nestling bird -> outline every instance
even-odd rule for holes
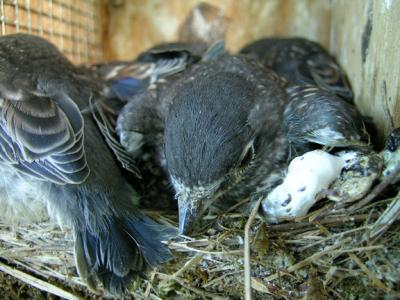
[[[217,42],[203,52],[195,54],[191,44],[181,43],[174,43],[162,44],[152,48],[140,54],[134,64],[154,64],[163,66],[163,76],[157,76],[152,85],[147,85],[147,87],[139,92],[132,94],[126,99],[128,103],[118,113],[118,119],[116,125],[116,131],[121,143],[133,158],[137,158],[141,152],[141,147],[145,144],[150,144],[157,148],[160,164],[165,167],[163,144],[163,135],[165,115],[171,102],[165,95],[173,82],[184,75],[186,70],[201,60],[205,61],[212,60],[220,55],[225,51],[223,42]],[[152,77],[154,72],[149,71],[147,76]],[[119,81],[118,77],[113,77],[113,81]],[[118,87],[114,87],[117,93]]]
[[[170,104],[165,120],[164,139],[167,169],[175,190],[179,211],[179,229],[181,233],[188,233],[204,211],[218,198],[242,199],[257,191],[266,189],[279,180],[279,176],[274,176],[285,160],[287,151],[287,141],[283,132],[282,119],[286,98],[283,81],[275,73],[264,68],[250,58],[225,54],[214,61],[203,62],[195,65],[190,69],[169,88],[164,97],[166,102]]]
[[[116,61],[92,65],[89,69],[82,67],[83,73],[97,81],[105,100],[97,106],[97,119],[107,136],[112,138],[114,144],[120,142],[133,160],[142,157],[142,145],[153,140],[154,136],[147,140],[139,128],[134,124],[145,123],[157,127],[158,119],[153,112],[159,107],[151,97],[162,87],[167,86],[169,80],[195,62],[199,61],[201,57],[193,52],[198,50],[196,45],[184,43],[165,43],[153,47],[139,54],[137,58],[131,61]],[[124,120],[117,125],[117,116]]]
[[[169,182],[165,170],[165,161],[163,147],[163,139],[164,115],[168,104],[164,102],[162,95],[164,90],[168,89],[172,81],[179,77],[183,71],[202,59],[207,60],[224,51],[223,42],[217,43],[209,48],[192,43],[175,42],[159,44],[139,54],[137,58],[131,61],[119,61],[98,64],[91,67],[89,73],[100,83],[102,92],[106,101],[95,105],[97,109],[96,118],[109,143],[115,145],[121,144],[125,151],[114,153],[124,165],[129,165],[130,161],[135,160],[137,165],[140,169],[141,181],[135,183],[135,188],[143,194],[142,203],[163,209],[175,208],[176,204],[173,199]],[[124,156],[127,152],[129,157]]]
[[[362,116],[352,104],[352,91],[344,73],[334,59],[319,44],[300,38],[268,38],[254,42],[242,49],[240,52],[257,59],[265,66],[271,68],[288,81],[286,89],[288,100],[284,112],[283,119],[284,131],[290,145],[290,157],[293,149],[296,155],[305,154],[292,161],[287,175],[284,182],[267,195],[262,206],[264,214],[268,221],[278,221],[284,218],[304,215],[317,199],[322,191],[327,189],[339,174],[344,165],[344,159],[322,152],[309,151],[322,145],[327,148],[356,146],[367,149],[368,136],[365,127]],[[348,198],[357,197],[366,190],[370,188],[371,184],[376,176],[353,175],[357,172],[346,171],[346,182],[361,185],[356,194]]]
[[[242,53],[248,55],[257,59],[265,66],[272,69],[289,81],[289,85],[299,85],[308,84],[315,85],[322,89],[337,95],[352,103],[353,94],[349,83],[345,74],[333,57],[329,55],[325,49],[317,43],[311,41],[303,38],[264,38],[249,44],[239,51]]]
[[[44,197],[50,215],[62,224],[72,226],[75,245],[75,257],[78,273],[91,289],[97,289],[100,282],[107,291],[116,294],[121,294],[135,277],[143,273],[147,267],[153,267],[169,259],[171,255],[167,248],[161,241],[169,238],[176,231],[168,227],[159,225],[142,214],[137,207],[138,196],[135,191],[122,176],[118,164],[90,113],[81,113],[89,107],[89,99],[96,103],[102,100],[96,90],[92,89],[89,81],[82,81],[75,67],[50,43],[39,37],[21,34],[0,37],[0,168],[3,179],[0,188],[3,193],[19,188],[20,194],[12,193],[13,197],[19,196],[19,202],[32,196],[32,191],[36,191],[37,197]]]
[[[289,98],[288,104],[285,109],[284,118],[285,131],[292,147],[299,154],[309,151],[311,143],[332,147],[365,146],[369,138],[368,134],[365,129],[364,119],[358,111],[352,104],[352,91],[344,73],[333,57],[328,54],[319,44],[302,38],[265,38],[252,43],[244,47],[240,52],[257,59],[265,66],[271,68],[288,81],[286,90]]]
[[[288,102],[284,112],[284,126],[289,142],[297,152],[304,152],[310,150],[310,143],[331,147],[365,146],[368,141],[368,134],[365,129],[362,116],[354,106],[348,103],[339,97],[331,93],[314,86],[308,85],[303,85],[299,86],[291,86],[286,89],[288,96]]]

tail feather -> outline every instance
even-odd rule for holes
[[[113,295],[121,295],[126,292],[134,278],[134,276],[130,274],[126,276],[122,277],[120,277],[106,270],[102,270],[102,278],[100,279],[103,286],[106,291]]]
[[[93,276],[90,266],[94,266],[87,261],[86,248],[85,246],[87,243],[81,235],[76,235],[75,238],[75,263],[77,267],[78,272],[83,281],[86,282],[87,286],[92,290],[97,290],[97,284],[95,279]]]
[[[142,251],[144,258],[146,262],[150,267],[154,267],[170,259],[172,254],[169,251],[167,246],[161,243],[161,241],[170,239],[178,235],[178,232],[176,228],[158,224],[148,218],[143,216],[139,221],[128,220],[127,225],[134,233],[134,236],[131,238],[135,238],[137,244]]]
[[[81,228],[75,231],[75,252],[77,265],[79,274],[87,283],[90,288],[96,289],[97,282],[101,282],[106,290],[113,294],[120,294],[128,288],[132,280],[142,275],[148,267],[152,268],[168,260],[172,257],[168,247],[161,242],[177,235],[177,230],[164,225],[160,225],[145,216],[136,217],[132,218],[125,217],[120,219],[114,218],[107,219],[107,230],[103,230],[98,233],[94,233],[90,230]]]

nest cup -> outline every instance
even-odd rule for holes
[[[182,34],[181,24],[186,24],[190,12],[202,5],[198,0],[184,1],[122,0],[118,1],[22,0],[0,0],[0,23],[2,35],[18,32],[26,32],[48,38],[75,64],[89,64],[101,61],[132,59],[140,52],[158,43],[196,36],[210,38],[217,28],[222,31],[216,35],[224,35],[228,49],[235,52],[251,41],[268,36],[301,36],[321,43],[338,61],[348,75],[355,96],[354,101],[361,113],[371,117],[377,128],[371,140],[377,149],[382,148],[388,131],[400,125],[399,83],[400,71],[400,57],[399,53],[400,1],[350,1],[331,0],[313,1],[299,0],[207,1],[212,6],[198,22],[202,32]],[[168,243],[175,257],[172,261],[150,272],[146,280],[138,281],[132,288],[130,297],[141,299],[239,299],[245,296],[245,269],[251,269],[249,277],[253,299],[355,299],[400,297],[400,233],[398,221],[386,227],[376,227],[383,213],[391,208],[396,209],[400,197],[383,180],[375,183],[373,189],[359,202],[342,206],[325,198],[315,205],[307,216],[275,225],[267,225],[260,218],[243,215],[241,208],[250,201],[246,199],[224,212],[214,212],[204,217],[205,228],[200,228],[196,235]],[[72,238],[68,230],[62,231],[44,216],[35,216],[40,220],[19,223],[15,220],[0,220],[0,289],[10,298],[26,297],[44,300],[50,294],[67,299],[92,298],[101,297],[88,291],[77,275],[74,264]],[[147,209],[147,213],[161,221],[177,224],[176,211],[156,211]],[[251,251],[245,260],[244,249],[248,247]]]

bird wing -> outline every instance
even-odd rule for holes
[[[119,141],[115,131],[115,124],[116,114],[114,110],[106,105],[105,101],[93,101],[91,98],[90,104],[92,115],[97,125],[107,144],[113,152],[117,159],[122,165],[122,167],[135,174],[136,176],[141,177],[139,171],[136,167],[135,160],[131,157],[130,153],[126,151]]]
[[[362,117],[355,107],[336,95],[328,92],[317,87],[308,85],[300,85],[298,86],[292,86],[287,89],[287,93],[289,98],[289,104],[285,107],[284,118],[284,124],[289,140],[294,143],[299,143],[310,142],[330,146],[345,146],[356,145],[360,140],[369,138],[364,129]]]
[[[0,161],[10,165],[22,172],[38,179],[49,181],[59,184],[78,184],[85,180],[89,172],[84,152],[83,139],[83,119],[79,109],[72,99],[62,92],[52,98],[42,95],[32,93],[21,87],[15,86],[14,90],[3,88],[0,93]]]
[[[346,76],[334,59],[328,55],[324,53],[319,53],[310,56],[300,67],[299,70],[307,69],[312,78],[315,82],[317,86],[321,87],[323,89],[338,95],[352,102],[353,95],[352,90]]]
[[[161,79],[172,75],[182,71],[187,67],[188,61],[188,55],[183,51],[180,56],[172,57],[162,57],[162,56],[153,62],[134,62],[129,64],[118,70],[117,74],[110,80],[111,84],[111,88],[116,95],[122,99],[128,100],[136,94],[137,92],[147,88]]]

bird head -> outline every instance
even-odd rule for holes
[[[208,207],[223,194],[242,183],[245,177],[256,164],[257,154],[257,141],[264,119],[269,119],[264,108],[270,108],[273,115],[278,109],[279,103],[265,101],[267,96],[261,89],[262,84],[257,84],[244,74],[232,71],[208,72],[204,67],[184,83],[177,85],[174,98],[166,117],[164,136],[165,155],[169,175],[175,190],[179,209],[179,227],[181,234],[190,232],[195,222]],[[277,122],[273,122],[270,127],[272,135],[279,126]]]

